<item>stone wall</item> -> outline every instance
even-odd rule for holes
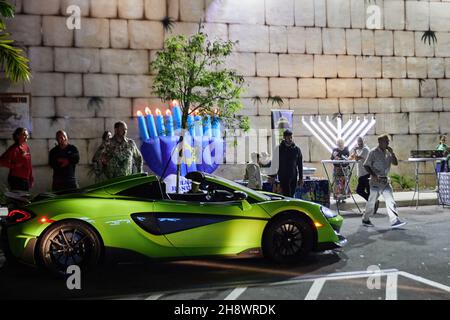
[[[128,122],[130,137],[139,139],[133,114],[146,103],[161,107],[161,101],[151,93],[152,75],[148,73],[148,65],[157,51],[162,49],[164,39],[171,35],[195,33],[199,19],[205,20],[205,31],[213,38],[238,40],[236,49],[226,66],[237,69],[245,78],[248,89],[242,98],[245,106],[241,113],[250,116],[252,127],[267,129],[270,125],[270,109],[274,107],[266,98],[280,95],[285,103],[281,106],[295,111],[294,138],[302,149],[306,165],[317,167],[324,174],[319,161],[330,156],[319,143],[301,124],[301,115],[343,113],[346,120],[351,115],[375,115],[378,123],[368,134],[369,145],[374,146],[376,134],[385,133],[392,134],[393,145],[401,159],[406,159],[411,149],[434,149],[439,133],[450,132],[450,1],[283,0],[16,0],[17,17],[7,23],[12,36],[26,49],[31,60],[33,79],[30,84],[16,85],[0,80],[1,92],[23,92],[32,94],[32,137],[30,143],[37,182],[34,191],[47,190],[51,182],[51,171],[47,165],[47,150],[54,145],[54,134],[59,129],[65,129],[82,154],[78,175],[83,186],[93,181],[88,175],[90,161],[103,131],[111,128],[116,119]],[[238,143],[236,149],[231,145],[227,151],[227,162],[244,161],[252,151],[270,151],[271,140],[267,131],[257,137],[258,143]],[[80,30],[68,30],[66,8],[73,4],[78,5],[82,13]],[[229,165],[222,166],[218,173],[230,178],[242,177],[244,165]],[[436,32],[437,43],[425,44],[421,39],[424,32],[430,28]],[[375,3],[380,10],[380,20],[376,30],[366,24],[375,17],[371,11]],[[99,111],[87,107],[90,97],[103,97],[104,103]],[[175,21],[171,31],[164,30],[161,20],[167,16]],[[404,174],[411,174],[414,168],[405,162],[396,170]],[[12,141],[0,141],[0,152]],[[5,182],[6,170],[2,169],[0,180]],[[253,103],[254,96],[261,97],[261,103]]]

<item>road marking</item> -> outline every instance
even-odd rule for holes
[[[233,289],[233,291],[223,300],[236,300],[245,290],[246,292],[247,287],[240,287]]]
[[[305,300],[317,300],[318,297],[321,291],[326,280],[326,278],[321,278],[319,279],[314,281],[306,297],[305,296]]]
[[[156,294],[152,295],[146,298],[145,300],[159,300],[159,298],[160,298],[165,294]]]
[[[403,271],[398,273],[403,276],[419,282],[421,282],[430,286],[440,289],[444,291],[450,292],[450,287],[434,281],[418,276],[405,272],[404,273]]]
[[[386,300],[397,300],[398,296],[397,295],[397,289],[398,277],[398,273],[387,274],[386,291]]]

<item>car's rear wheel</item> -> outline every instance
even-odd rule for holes
[[[89,226],[86,223],[74,220],[70,220],[55,224],[49,228],[41,238],[38,245],[37,258],[40,264],[48,270],[62,274],[66,273],[68,267],[75,264],[84,270],[90,269],[99,263],[102,252],[102,243],[96,232]]]
[[[267,258],[278,263],[290,263],[297,262],[309,254],[313,246],[313,230],[309,224],[298,216],[287,214],[288,215],[283,215],[271,221],[264,233],[262,242],[263,254]]]

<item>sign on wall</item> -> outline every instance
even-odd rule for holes
[[[19,127],[24,127],[31,131],[32,131],[31,125],[30,106],[30,94],[0,94],[0,139],[11,139],[13,131]]]

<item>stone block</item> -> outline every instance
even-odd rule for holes
[[[312,137],[314,138],[311,138],[310,151],[310,161],[315,162],[317,162],[317,165],[313,166],[318,168],[323,167],[320,161],[326,159],[330,159],[330,151],[327,150],[319,141],[316,137]],[[330,175],[333,169],[331,164],[327,164],[328,168],[327,169]]]
[[[66,23],[66,18],[63,17],[45,16],[43,17],[42,28],[44,45],[46,46],[69,47],[73,46],[74,40],[74,31],[67,28]]]
[[[46,118],[32,118],[32,125],[33,129],[32,136],[33,139],[54,139],[55,135],[58,130],[66,130],[66,120],[61,118],[52,119]]]
[[[395,31],[394,34],[394,54],[397,56],[414,56],[415,43],[414,36],[414,32],[406,31]]]
[[[134,75],[131,76],[127,75],[120,75],[119,78],[120,93],[120,97],[133,97],[137,98],[140,97],[153,97],[155,96],[152,89],[153,81],[153,76],[148,76],[140,75],[142,76]]]
[[[442,110],[446,112],[450,111],[450,99],[448,98],[443,98],[442,100],[443,108]]]
[[[257,54],[256,55],[256,72],[257,76],[259,76],[274,77],[279,76],[279,71],[278,56],[277,54],[263,53],[259,53]]]
[[[118,81],[118,75],[90,74],[85,74],[83,77],[84,95],[87,97],[114,97],[118,96],[119,92]]]
[[[294,114],[305,115],[314,115],[318,114],[318,107],[319,107],[317,99],[290,99],[289,104],[289,109],[294,110]],[[301,81],[302,79],[298,80]]]
[[[229,56],[228,56],[224,65],[226,68],[236,70],[237,73],[243,76],[256,76],[256,59],[254,53],[240,53],[234,52]]]
[[[374,55],[375,53],[375,38],[374,31],[372,30],[362,30],[361,32],[362,50],[362,54],[367,56],[368,55]]]
[[[384,8],[383,12],[384,16],[384,28],[391,30],[404,30],[405,26],[405,14],[404,5],[405,1],[384,1]]]
[[[129,47],[128,26],[128,22],[125,20],[110,20],[110,25],[111,47],[113,48],[117,48],[122,49],[127,48]]]
[[[285,77],[312,77],[314,69],[313,66],[313,55],[293,54],[287,54],[285,55],[280,55],[279,58],[280,76]]]
[[[32,158],[32,165],[35,166],[43,166],[48,165],[48,158],[49,154],[48,141],[45,139],[31,139],[26,143],[29,145]]]
[[[185,0],[180,2],[180,17],[181,21],[190,22],[198,22],[202,20],[205,10],[205,6],[204,1],[192,0]]]
[[[302,27],[288,27],[287,30],[288,53],[305,53],[306,51],[306,33],[304,28]]]
[[[433,111],[435,112],[439,112],[444,111],[443,106],[443,99],[441,98],[433,98]]]
[[[323,54],[346,54],[346,48],[345,29],[331,29],[325,28],[327,29],[323,29]]]
[[[31,106],[30,110],[32,118],[50,118],[55,116],[55,98],[51,97],[32,97],[31,100]]]
[[[91,118],[95,117],[95,110],[90,109],[88,105],[89,99],[87,98],[56,98],[56,116],[62,118]]]
[[[361,29],[366,27],[366,14],[365,3],[361,1],[355,0],[350,0],[351,20],[351,25],[353,29],[357,29],[357,28]]]
[[[19,44],[23,45],[36,46],[40,46],[42,42],[42,37],[41,28],[42,20],[41,16],[27,15],[16,15],[13,20],[8,21],[8,31],[11,35],[11,38],[15,40]]]
[[[337,60],[335,55],[315,55],[314,58],[314,77],[319,78],[333,78],[337,77]]]
[[[427,76],[427,59],[425,58],[408,57],[407,60],[407,74],[408,78],[419,78],[425,79]]]
[[[271,112],[274,107],[273,103],[269,101],[265,100],[262,100],[262,102],[258,103],[255,104],[255,100],[254,102],[252,98],[252,102],[254,106],[255,105],[255,109],[257,110],[257,115],[260,116],[271,116]],[[289,99],[284,99],[283,102],[284,100],[283,108],[288,108],[289,104]],[[263,130],[266,128],[258,128],[258,130]]]
[[[269,25],[277,25],[290,26],[294,25],[295,12],[294,7],[294,0],[267,0],[265,4],[266,22]]]
[[[306,52],[310,54],[322,54],[322,33],[320,28],[305,28],[306,44]]]
[[[337,57],[337,72],[339,77],[342,78],[354,78],[356,73],[356,64],[355,57],[353,56],[341,56],[341,55]]]
[[[300,136],[304,136],[308,137],[312,136],[312,134],[305,125],[302,121],[303,115],[298,115],[294,114],[294,125],[295,123],[293,130],[293,136],[295,137]],[[309,117],[304,117],[305,119],[309,119]],[[272,141],[272,139],[269,140]]]
[[[327,0],[327,16],[328,26],[332,28],[350,28],[351,15],[350,4],[350,0]]]
[[[443,112],[439,114],[439,133],[446,133],[450,132],[450,113],[448,112]],[[422,133],[426,133],[428,132],[424,132]],[[438,113],[433,113],[436,114]]]
[[[401,108],[401,100],[398,98],[378,98],[376,99],[369,99],[369,112],[372,113],[396,113],[400,112]]]
[[[167,5],[167,13],[169,17],[176,21],[179,20],[180,4],[180,0],[166,0],[168,4]],[[205,1],[209,1],[211,0],[207,0]]]
[[[59,0],[22,0],[23,2],[23,11],[24,13],[34,15],[32,14],[39,15],[55,15],[59,14],[60,10],[60,5]]]
[[[450,58],[445,58],[445,76],[446,78],[450,78]]]
[[[235,48],[237,51],[246,52],[269,52],[269,29],[267,26],[257,25],[229,25],[229,34],[230,40],[239,42]]]
[[[377,87],[377,97],[381,98],[385,98],[393,96],[392,95],[391,80],[389,79],[376,79]]]
[[[90,0],[61,0],[61,14],[67,16],[71,15],[73,11],[66,12],[69,7],[74,5],[79,7],[81,10],[81,16],[84,17],[89,16],[90,8]]]
[[[419,134],[418,137],[418,150],[429,150],[430,148],[433,149],[433,147],[437,146],[439,142],[438,140],[440,140],[435,136],[437,135],[429,134]]]
[[[320,99],[318,100],[319,106],[319,114],[331,115],[336,113],[339,112],[339,103],[337,98],[330,98],[326,99]]]
[[[164,41],[168,39],[170,37],[178,35],[182,35],[188,38],[192,36],[197,33],[198,29],[198,25],[197,23],[177,22],[179,23],[175,23],[173,27],[167,32],[165,32],[164,39]]]
[[[269,81],[269,92],[271,97],[279,96],[282,97],[294,98],[298,97],[298,83],[296,78],[270,78]]]
[[[241,97],[246,98],[260,97],[263,98],[269,97],[269,82],[268,78],[256,77],[246,77],[244,78],[245,82],[244,87],[245,90]]]
[[[148,21],[137,21],[133,20],[128,22],[130,43],[130,47],[133,49],[162,49],[164,40],[163,37],[164,33],[162,24],[160,22]]]
[[[59,72],[90,73],[96,73],[100,72],[100,55],[98,49],[89,49],[67,48],[55,48],[55,70]]]
[[[428,97],[432,98],[437,97],[437,85],[436,80],[432,79],[426,79],[426,80],[420,83],[420,92],[422,97]]]
[[[429,6],[428,2],[418,1],[405,1],[406,7],[406,29],[408,30],[421,31],[425,31],[429,29]]]
[[[78,47],[101,48],[108,48],[110,45],[110,35],[109,20],[105,19],[94,19],[84,18],[83,21],[83,25],[82,29],[75,31],[75,45]]]
[[[144,16],[144,0],[118,0],[118,14],[119,18],[126,19],[142,19]]]
[[[440,2],[430,2],[429,7],[430,5],[430,26],[431,30],[435,31],[450,32],[450,3]]]
[[[429,112],[412,112],[409,114],[410,126],[410,134],[436,133],[435,134],[439,133],[439,125],[441,120],[442,122],[442,117],[439,117],[439,113]]]
[[[299,95],[302,98],[325,98],[326,96],[326,83],[325,79],[299,79],[298,83]]]
[[[34,73],[32,78],[31,83],[26,85],[26,90],[30,90],[30,93],[34,96],[42,96],[46,97],[51,96],[64,96],[64,74],[56,73]]]
[[[343,99],[339,99],[339,112],[343,114],[353,114],[354,112],[354,99],[348,98],[341,98]]]
[[[399,134],[401,135],[394,135],[392,139],[392,147],[398,159],[403,160],[405,160],[409,158],[411,149],[412,150],[417,150],[417,136],[415,135],[403,135]],[[412,166],[408,163],[409,169],[411,171],[413,166]]]
[[[407,113],[384,113],[382,114],[376,114],[376,134],[378,135],[386,133],[393,134],[409,134],[409,118]]]
[[[30,47],[28,51],[28,57],[30,61],[30,67],[33,72],[49,72],[54,70],[53,55],[53,49],[45,47]]]
[[[166,15],[167,10],[166,9],[166,1],[164,0],[144,0],[145,16],[146,19],[151,20],[162,20]]]
[[[69,73],[65,75],[65,95],[68,97],[79,97],[83,95],[83,85],[82,74]]]
[[[100,51],[100,55],[101,67],[102,73],[111,74],[145,74],[149,69],[149,56],[147,50],[127,50],[109,49],[105,49]]]
[[[354,113],[359,114],[367,114],[369,111],[369,106],[368,99],[366,98],[357,98],[353,100],[354,109]]]
[[[402,99],[401,100],[401,112],[429,112],[433,111],[433,99],[429,98],[404,98]]]
[[[361,79],[327,79],[327,97],[361,97],[362,88]]]
[[[254,99],[245,98],[247,99],[242,99],[243,108],[238,111],[237,111],[236,115],[249,116],[257,116],[258,114],[258,107],[253,100]]]
[[[146,106],[150,108],[152,112],[152,114],[156,114],[156,109],[160,109],[162,113],[163,112],[168,109],[168,103],[166,102],[161,101],[161,99],[157,98],[139,98],[135,99],[132,99],[132,107],[131,116],[137,116],[137,112],[138,110],[144,113]],[[111,117],[117,115],[113,112],[111,112],[104,115],[106,117]],[[119,108],[118,104],[114,109]],[[125,100],[124,98],[119,100]],[[130,100],[130,99],[125,99],[128,100]],[[130,115],[127,116],[130,117]],[[119,103],[114,103],[117,104]]]
[[[437,82],[438,92],[438,96],[441,97],[446,98],[450,97],[450,80],[448,79],[438,79]]]
[[[376,97],[376,79],[362,79],[362,97],[364,97],[369,98]]]
[[[23,8],[23,0],[17,0],[12,3],[12,5],[13,5],[15,9],[15,13],[18,14],[22,12]]]
[[[445,60],[442,58],[428,58],[427,61],[428,78],[444,78],[445,72]]]
[[[75,137],[79,139],[91,139],[101,137],[105,130],[104,122],[104,118],[98,118],[86,119],[76,118],[66,122],[66,131],[69,137]]]
[[[211,0],[207,0],[205,7],[207,8],[206,13],[206,22],[214,22],[236,24],[244,24],[257,25],[255,24],[263,25],[265,22],[265,2],[261,1],[250,1],[232,0],[228,0],[224,6],[224,3]]]
[[[287,28],[283,26],[270,26],[269,29],[270,48],[270,52],[275,53],[286,53],[288,48],[288,43]]]
[[[347,54],[352,55],[361,55],[362,51],[362,43],[361,30],[357,29],[347,29],[346,32],[346,40]]]
[[[35,183],[30,191],[34,194],[51,191],[52,185],[52,169],[47,165],[43,165],[45,166],[37,166],[33,167],[33,173],[35,181]]]
[[[396,97],[408,98],[411,97],[418,97],[420,96],[419,85],[419,81],[415,79],[393,79],[392,82],[392,86],[393,96]]]
[[[440,44],[432,45],[428,45],[428,42],[424,43],[422,39],[423,33],[424,32],[415,32],[415,56],[418,57],[432,57],[434,56],[435,48]]]
[[[295,24],[297,26],[314,26],[315,15],[315,11],[314,9],[315,5],[315,1],[313,0],[295,0],[294,4]]]
[[[76,170],[78,174],[76,175],[79,176],[79,170],[81,166],[89,164],[92,158],[89,158],[88,151],[88,140],[82,139],[72,139],[69,135],[69,143],[77,147],[78,150],[80,155],[80,160],[77,166]]]
[[[228,40],[228,28],[227,24],[208,23],[204,23],[204,32],[208,35],[208,39],[211,41],[217,40],[226,41]]]
[[[383,78],[406,78],[406,58],[402,57],[384,57],[383,56],[382,61]]]
[[[6,78],[4,74],[0,73],[0,92],[3,93],[23,93],[24,91],[24,84],[22,83],[15,83]]]
[[[448,57],[448,53],[450,52],[450,33],[446,32],[437,32],[436,35],[437,41],[435,45],[434,44],[435,49],[435,53],[436,57]],[[425,45],[428,45],[428,41],[427,44]]]
[[[326,0],[314,0],[314,26],[319,27],[326,27],[327,25],[327,5]]]
[[[391,31],[375,30],[375,54],[379,56],[389,56],[393,55],[393,43],[394,45],[393,36],[393,32]]]
[[[115,18],[117,17],[118,9],[118,0],[94,0],[96,1],[91,1],[91,17],[98,18]]]
[[[381,58],[379,57],[356,57],[356,71],[357,77],[362,78],[380,78],[381,76]]]

